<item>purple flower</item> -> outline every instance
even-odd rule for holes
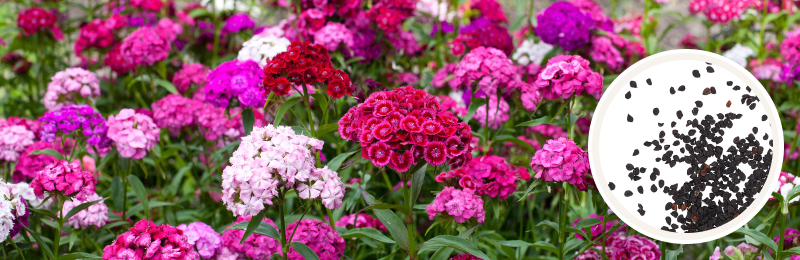
[[[595,23],[590,16],[583,13],[575,6],[567,2],[556,2],[547,8],[537,16],[538,25],[535,30],[536,34],[545,42],[554,45],[560,46],[565,50],[570,51],[580,48],[588,43],[590,39],[591,33],[595,28]]]
[[[450,33],[454,31],[454,26],[450,24],[446,21],[440,21],[442,22],[434,23],[432,30],[430,34],[430,37],[435,37],[438,32],[440,31],[444,34]]]
[[[55,111],[45,113],[45,115],[39,119],[42,124],[42,141],[47,142],[54,142],[57,134],[69,135],[70,134],[77,134],[77,130],[81,130],[89,145],[94,145],[100,148],[108,147],[111,143],[106,134],[108,128],[106,124],[106,120],[101,115],[88,105],[69,105]]]
[[[263,74],[257,62],[251,60],[243,61],[235,60],[223,63],[208,74],[204,90],[206,95],[205,101],[218,107],[228,107],[231,98],[236,97],[241,105],[246,107],[248,106],[259,107],[263,106],[265,99],[264,90],[260,86]]]
[[[256,26],[254,22],[246,13],[239,13],[241,14],[236,14],[229,17],[225,22],[223,29],[227,32],[231,33],[235,33],[245,29],[252,29]]]

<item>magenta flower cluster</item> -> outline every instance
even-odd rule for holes
[[[314,34],[314,43],[318,44],[323,46],[329,50],[335,50],[339,49],[339,45],[342,44],[350,49],[354,44],[353,34],[344,24],[338,23],[330,22]]]
[[[510,59],[501,51],[492,47],[487,48],[482,46],[474,49],[468,53],[463,57],[454,73],[453,84],[457,86],[472,86],[473,81],[478,81],[478,87],[489,96],[497,93],[498,88],[507,89],[511,89],[520,88],[524,83],[516,78],[517,70]]]
[[[146,259],[157,259],[194,260],[199,259],[199,255],[189,243],[187,237],[181,230],[166,224],[159,225],[144,219],[137,222],[129,231],[121,234],[117,238],[111,245],[106,246],[103,250],[102,259],[107,260]]]
[[[281,247],[279,241],[265,235],[261,235],[256,233],[251,234],[244,242],[240,243],[245,232],[244,230],[228,229],[221,234],[222,244],[217,250],[216,259],[244,259],[248,258],[255,259],[268,259],[275,253],[281,254]],[[251,216],[239,216],[232,225],[251,220]],[[277,229],[273,221],[267,218],[263,218],[262,223],[266,223]]]
[[[460,190],[453,187],[445,187],[435,198],[433,202],[425,207],[430,220],[432,220],[440,213],[448,217],[452,217],[457,223],[464,223],[474,218],[478,223],[484,223],[486,213],[484,209],[484,202],[473,190],[466,188]]]
[[[121,157],[126,158],[131,158],[136,160],[141,159],[146,155],[147,151],[150,151],[160,139],[160,130],[150,117],[144,114],[138,113],[132,109],[122,109],[116,116],[112,115],[108,117],[108,137],[114,141]]]
[[[625,237],[624,233],[609,237],[606,241],[605,248],[605,258],[602,257],[599,252],[603,252],[603,245],[597,245],[593,246],[594,249],[583,251],[585,252],[575,258],[577,260],[599,260],[603,259],[616,260],[627,260],[631,259],[644,260],[657,260],[661,258],[661,253],[658,244],[645,237],[634,235]]]
[[[476,157],[469,161],[465,167],[453,171],[443,172],[436,176],[435,180],[448,186],[459,186],[464,189],[469,189],[473,191],[478,195],[485,195],[502,200],[507,199],[513,192],[517,190],[517,180],[521,180],[527,181],[531,179],[525,167],[517,167],[510,164],[502,157],[491,155],[489,156]]]
[[[123,41],[120,47],[121,53],[129,64],[134,67],[139,66],[151,66],[158,62],[166,59],[171,49],[170,43],[159,34],[159,29],[148,27],[141,27],[127,36]]]
[[[587,176],[590,172],[590,168],[588,158],[588,153],[581,149],[573,140],[562,137],[560,138],[547,140],[542,149],[537,151],[531,160],[530,166],[536,174],[534,177],[548,182],[557,181],[562,181],[577,186],[580,190],[585,190],[590,183]]]
[[[551,99],[568,98],[580,95],[583,91],[599,100],[603,91],[603,76],[596,72],[593,72],[589,66],[589,61],[577,55],[560,55],[550,59],[544,69],[539,75],[534,84],[541,89],[544,98]]]
[[[38,198],[43,199],[46,191],[50,195],[60,195],[73,197],[79,200],[86,201],[91,195],[95,193],[97,181],[91,173],[83,170],[78,162],[56,161],[56,162],[46,166],[45,169],[41,170],[32,181],[30,186],[34,191],[34,193]]]
[[[231,98],[237,98],[241,106],[246,107],[260,107],[264,105],[266,98],[264,89],[261,85],[264,73],[257,62],[250,60],[245,61],[233,60],[221,64],[208,74],[205,87],[205,101],[218,107],[227,108]]]
[[[335,227],[352,228],[372,228],[377,230],[386,232],[388,230],[386,228],[380,220],[371,216],[371,215],[364,213],[353,213],[355,214],[345,215],[339,218],[339,220],[335,222]]]
[[[292,237],[290,243],[301,243],[307,245],[322,260],[339,260],[344,256],[345,244],[345,240],[339,236],[339,233],[327,224],[318,220],[309,219],[305,219],[288,225],[285,230],[287,238]],[[292,246],[288,251],[286,255],[289,260],[305,260]]]
[[[105,119],[91,107],[87,105],[70,105],[54,111],[47,112],[39,120],[42,124],[42,135],[41,140],[45,142],[54,142],[57,135],[72,135],[77,138],[77,131],[80,130],[89,145],[97,146],[101,148],[108,147],[112,142],[106,135],[108,129]]]
[[[597,219],[601,221],[600,223],[591,226],[587,228],[583,228],[584,233],[588,235],[591,230],[591,240],[594,240],[601,235],[606,232],[611,231],[614,225],[620,222],[619,220],[607,221],[603,227],[602,222],[604,217],[596,214],[592,212],[590,215],[584,218],[580,218],[576,219],[573,223],[573,227],[576,227],[579,222],[583,220],[590,219]],[[626,229],[622,228],[626,224],[622,224],[621,227],[614,231],[614,234],[624,234]],[[575,236],[578,239],[585,239],[583,236],[576,233]]]
[[[219,233],[218,233],[210,226],[202,222],[194,222],[187,225],[183,223],[176,228],[182,230],[187,239],[187,242],[194,247],[200,256],[204,258],[212,258],[215,254],[222,244],[222,239]]]
[[[595,23],[589,15],[585,14],[579,9],[569,2],[560,1],[552,4],[540,13],[537,17],[538,26],[535,29],[536,34],[546,43],[562,47],[565,51],[570,51],[581,48],[589,42],[592,31],[595,29]]]
[[[170,94],[165,97],[152,104],[153,112],[153,120],[158,127],[168,129],[174,137],[181,131],[183,127],[187,127],[193,125],[197,116],[195,114],[203,105],[200,101],[189,99],[177,94]]]
[[[108,219],[108,207],[102,200],[78,212],[67,220],[68,224],[72,226],[76,229],[85,229],[91,226],[99,228],[105,225]],[[65,202],[60,212],[62,216],[66,215],[72,209],[84,203],[104,199],[96,193],[92,193],[84,199],[73,198]]]
[[[235,33],[247,29],[253,29],[255,26],[255,22],[250,18],[248,14],[244,13],[238,13],[240,14],[235,14],[229,17],[225,22],[222,29],[226,32],[231,33]]]
[[[45,149],[51,149],[64,154],[64,152],[59,143],[56,147],[53,143],[38,141],[24,149],[17,161],[14,172],[12,176],[12,182],[24,182],[32,180],[40,170],[44,169],[48,165],[56,161],[54,157],[44,154],[31,154],[33,151]]]
[[[205,65],[198,63],[192,63],[190,64],[184,64],[181,69],[174,74],[172,81],[173,84],[180,93],[183,93],[189,90],[191,86],[195,86],[200,87],[204,85],[206,78],[210,71]]]
[[[86,103],[93,102],[93,99],[99,97],[101,93],[99,80],[94,73],[80,68],[67,68],[66,70],[58,72],[51,78],[51,82],[48,83],[47,90],[43,98],[44,106],[50,111],[55,111],[65,106],[81,102]]]

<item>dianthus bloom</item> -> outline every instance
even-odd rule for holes
[[[457,223],[464,223],[475,217],[478,223],[483,223],[485,220],[485,216],[484,203],[480,196],[476,195],[473,190],[467,188],[460,190],[453,187],[445,187],[436,197],[432,203],[426,206],[426,210],[430,220],[433,220],[437,214],[442,213],[447,216],[452,217]]]
[[[760,62],[757,58],[750,60],[748,68],[751,72],[757,79],[764,80],[770,80],[778,82],[781,81],[782,70],[782,66],[780,58],[767,58]]]
[[[510,116],[508,115],[510,108],[507,102],[502,98],[498,99],[497,95],[491,95],[487,103],[479,107],[474,113],[473,118],[478,121],[481,127],[489,127],[495,129],[501,127],[504,122],[509,120]],[[489,125],[486,126],[487,120]]]
[[[483,259],[474,256],[470,254],[460,254],[462,255],[458,255],[450,259],[451,260],[481,260]]]
[[[589,50],[589,54],[592,59],[597,62],[601,62],[607,64],[610,69],[616,70],[620,69],[624,61],[622,56],[619,51],[614,46],[610,38],[602,36],[592,36],[591,44]]]
[[[353,46],[353,34],[344,24],[332,22],[330,22],[314,34],[314,43],[321,45],[325,47],[330,50],[334,50],[338,49],[339,45],[343,44],[348,47]]]
[[[54,26],[57,20],[55,14],[38,7],[32,7],[25,10],[20,11],[17,18],[17,26],[21,28],[25,34],[29,35],[34,33],[43,28],[50,29],[55,39],[60,40],[63,36],[63,34],[58,27]]]
[[[108,48],[115,42],[115,31],[121,29],[127,25],[126,19],[122,16],[114,13],[112,16],[105,20],[98,18],[95,19],[80,28],[80,32],[75,44],[74,50],[77,54],[88,48]]]
[[[506,200],[517,188],[517,180],[521,179],[526,181],[530,180],[530,176],[524,167],[517,167],[507,163],[504,158],[497,156],[484,156],[471,159],[465,167],[457,170],[441,173],[435,178],[437,182],[443,183],[449,186],[459,186],[465,189],[473,190],[478,195],[487,195],[493,198],[499,197],[500,200]]]
[[[256,260],[266,260],[276,253],[281,254],[281,249],[279,241],[267,236],[254,233],[249,236],[243,243],[240,243],[245,231],[236,229],[228,229],[223,232],[221,236],[222,241],[222,245],[217,251],[217,259],[241,259],[250,258]],[[239,216],[233,225],[246,221],[251,221],[251,216]],[[263,218],[262,223],[266,223],[278,229],[273,221],[267,218]]]
[[[476,0],[474,1],[470,1],[472,9],[480,10],[480,16],[478,17],[484,18],[494,23],[503,23],[508,22],[502,7],[496,0]]]
[[[11,191],[14,194],[18,194],[24,200],[28,207],[39,209],[43,209],[48,210],[55,200],[47,200],[41,199],[36,196],[34,191],[27,182],[19,182],[13,184],[9,183]]]
[[[23,151],[18,159],[12,178],[14,182],[30,181],[35,177],[38,171],[42,170],[46,166],[56,161],[54,157],[44,154],[31,154],[31,152],[43,149],[53,149],[63,154],[65,152],[61,148],[60,144],[54,147],[54,143],[38,141],[29,146]]]
[[[547,182],[556,181],[563,181],[576,186],[581,190],[585,190],[588,183],[586,175],[590,173],[590,167],[588,159],[588,154],[575,144],[573,140],[562,137],[557,139],[551,139],[547,141],[542,150],[538,150],[532,158],[531,163],[532,170],[536,173],[535,178],[542,179]]]
[[[755,259],[758,255],[759,249],[752,245],[743,242],[736,247],[728,245],[723,252],[727,256],[731,258],[724,258],[720,253],[720,248],[716,247],[709,260],[736,259]],[[795,256],[793,254],[792,259],[794,260]]]
[[[250,60],[256,61],[262,67],[266,65],[271,59],[280,53],[286,51],[291,43],[289,40],[283,37],[279,37],[265,33],[261,33],[253,36],[250,40],[246,41],[242,44],[242,49],[239,51],[237,59],[241,61]]]
[[[75,228],[85,229],[93,225],[99,228],[105,225],[108,218],[108,207],[102,200],[80,211],[68,219],[68,224],[73,226]],[[92,193],[82,200],[75,198],[64,202],[61,212],[58,214],[65,215],[75,207],[87,202],[90,202],[102,199],[98,194]]]
[[[168,18],[161,18],[158,23],[155,27],[156,31],[161,38],[168,43],[176,41],[177,36],[183,32],[183,27],[179,24],[175,22]]]
[[[633,235],[626,237],[623,233],[609,237],[606,241],[605,250],[605,259],[616,260],[640,259],[643,260],[656,260],[660,259],[661,255],[658,244],[645,237]],[[583,253],[575,258],[577,260],[599,260],[604,259],[599,252],[603,252],[603,245],[596,245],[591,249],[587,250]]]
[[[264,79],[263,81],[265,88],[279,96],[287,95],[291,89],[290,83],[298,86],[309,85],[308,88],[313,88],[314,83],[320,83],[327,84],[326,91],[332,98],[337,99],[347,95],[352,95],[355,87],[349,77],[344,71],[333,68],[330,55],[327,49],[321,45],[304,42],[293,42],[288,48],[288,50],[277,55],[264,66]]]
[[[710,22],[723,24],[727,23],[734,19],[737,19],[744,11],[746,9],[750,7],[750,1],[740,1],[718,0],[692,0],[689,4],[689,12],[693,14],[703,12]]]
[[[28,206],[25,200],[23,199],[14,185],[6,182],[0,182],[0,241],[5,241],[9,238],[12,238],[21,231],[23,225],[27,226],[29,214]]]
[[[247,29],[253,29],[255,26],[255,22],[245,13],[238,13],[240,14],[235,14],[229,17],[225,22],[223,26],[223,30],[229,33],[235,33]]]
[[[589,61],[577,55],[559,55],[548,60],[547,66],[539,75],[534,84],[541,89],[544,97],[548,99],[569,98],[575,95],[581,95],[583,91],[599,99],[603,91],[603,78],[598,72],[593,72],[589,66]]]
[[[367,16],[381,29],[388,33],[394,32],[400,29],[403,22],[407,19],[412,16],[415,9],[415,1],[411,0],[379,0],[374,2],[372,8],[367,12]]]
[[[601,235],[605,232],[610,231],[614,225],[620,222],[619,220],[615,220],[611,221],[605,223],[605,228],[601,224],[603,220],[605,218],[592,212],[588,217],[582,218],[577,218],[573,223],[573,227],[576,227],[578,223],[582,220],[589,219],[593,218],[601,221],[601,223],[596,224],[588,227],[591,231],[592,240],[596,239],[597,237]],[[613,234],[625,233],[624,229],[618,228]],[[585,239],[583,236],[576,233],[575,236],[578,239]],[[587,234],[587,227],[582,230]],[[623,223],[622,226],[626,226]]]
[[[399,172],[406,172],[420,157],[435,167],[448,160],[452,169],[459,168],[471,158],[469,142],[472,138],[471,130],[466,123],[460,122],[451,112],[441,110],[439,103],[434,96],[410,86],[406,86],[391,91],[374,93],[368,97],[366,101],[350,109],[338,122],[340,136],[348,141],[358,141],[364,150],[363,157],[370,160],[377,167],[387,166]]]
[[[382,231],[386,232],[388,230],[386,228],[380,220],[369,215],[370,214],[362,213],[354,214],[356,213],[348,215],[342,216],[339,220],[335,222],[336,227],[341,227],[346,228],[350,227],[359,228],[371,228]]]
[[[161,61],[166,59],[171,48],[170,43],[163,39],[156,30],[156,29],[148,27],[141,27],[127,36],[123,41],[120,47],[121,53],[133,66],[153,66],[156,62]]]
[[[57,72],[51,79],[43,99],[44,106],[50,111],[58,110],[67,105],[73,104],[77,102],[92,102],[94,98],[99,97],[101,93],[99,80],[94,73],[80,68],[67,68],[66,70]]]
[[[206,78],[210,71],[205,65],[198,63],[192,63],[190,64],[184,64],[180,70],[174,74],[172,82],[173,84],[180,93],[183,93],[190,89],[191,86],[197,86],[199,87],[204,85]]]
[[[8,65],[15,73],[20,74],[24,74],[28,72],[32,64],[32,63],[22,56],[16,53],[12,52],[8,52],[0,58],[0,63]]]
[[[303,198],[315,198],[320,197],[327,208],[334,209],[341,206],[344,191],[344,187],[336,173],[325,168],[319,169],[314,168],[315,159],[314,155],[322,148],[323,142],[319,140],[302,135],[296,135],[291,128],[284,126],[275,127],[269,126],[254,128],[250,135],[243,137],[239,146],[230,159],[231,165],[225,168],[222,178],[223,204],[236,216],[254,216],[264,208],[264,204],[273,205],[272,198],[278,194],[278,186],[283,185],[288,188],[293,188],[297,185],[298,195]]]
[[[44,191],[51,195],[63,195],[77,198],[84,201],[95,192],[95,186],[97,181],[92,174],[82,169],[80,164],[76,162],[70,163],[66,161],[57,161],[47,166],[37,174],[30,185],[33,189],[36,196],[41,199],[44,198]]]
[[[103,250],[102,259],[107,260],[140,259],[156,259],[193,260],[201,258],[190,243],[188,243],[188,239],[182,230],[178,229],[167,224],[157,225],[147,220],[142,219],[137,222],[129,231],[122,234],[110,245],[106,246]]]
[[[203,104],[199,101],[186,98],[178,94],[170,94],[165,97],[152,104],[153,112],[153,120],[158,127],[169,129],[173,135],[177,135],[182,129],[184,127],[190,126],[195,123],[195,114]]]
[[[454,73],[453,84],[457,86],[472,86],[473,81],[479,80],[478,86],[486,95],[493,95],[497,93],[498,88],[508,90],[522,87],[525,83],[517,79],[517,70],[510,59],[501,51],[490,47],[488,48],[480,46],[472,50],[463,57]]]
[[[285,230],[287,238],[291,237],[290,243],[301,243],[307,245],[322,260],[339,260],[344,256],[345,244],[345,240],[339,236],[338,232],[327,224],[318,220],[308,219],[304,219],[288,225]],[[292,246],[287,253],[288,260],[301,260],[305,259]]]
[[[732,60],[738,64],[743,67],[747,66],[748,62],[747,63],[747,58],[755,56],[754,50],[747,46],[742,45],[737,43],[734,47],[726,51],[722,55],[725,57]]]
[[[263,90],[260,84],[262,80],[262,74],[261,69],[255,61],[249,60],[245,61],[233,60],[221,64],[207,75],[207,82],[204,89],[205,93],[206,102],[222,108],[228,107],[231,98],[237,98],[241,106],[246,107],[260,107],[264,105],[266,98]]]
[[[238,108],[230,110],[230,118],[226,113],[224,108],[219,108],[209,104],[204,104],[199,109],[194,112],[196,122],[198,127],[204,138],[210,141],[216,141],[226,137],[230,140],[240,137],[244,130],[241,117],[241,112]]]
[[[793,86],[795,81],[796,81],[800,80],[800,65],[792,65],[787,63],[782,66],[782,70],[780,76],[780,81],[785,82],[790,86]]]
[[[131,5],[148,11],[157,12],[162,8],[163,2],[160,0],[131,0]]]
[[[42,141],[47,142],[55,142],[57,134],[66,135],[77,134],[76,130],[80,130],[89,145],[99,146],[101,148],[107,147],[112,143],[106,135],[108,128],[106,124],[106,120],[96,111],[91,107],[87,105],[70,105],[54,111],[48,112],[38,120],[42,123]]]
[[[784,246],[783,248],[791,248],[795,247],[800,246],[800,236],[796,235],[800,235],[800,231],[796,229],[792,228],[787,228],[785,231],[783,240]],[[775,243],[779,243],[780,236],[776,236],[773,240]]]
[[[553,48],[553,46],[542,41],[536,43],[531,39],[526,39],[515,51],[512,57],[518,63],[522,65],[534,64],[538,65],[542,62],[544,58]]]
[[[452,53],[455,55],[460,55],[464,53],[467,46],[470,50],[479,47],[477,46],[491,47],[501,50],[507,55],[511,55],[514,48],[511,37],[506,28],[496,23],[493,23],[485,19],[480,18],[473,21],[468,25],[461,28],[460,33],[450,44]]]
[[[564,50],[569,51],[577,49],[589,43],[591,33],[595,28],[595,23],[590,16],[583,13],[576,7],[568,2],[555,2],[540,13],[537,17],[538,25],[535,29],[536,35],[540,36],[543,41],[550,44],[561,46]]]
[[[137,160],[141,159],[146,155],[147,151],[150,151],[160,139],[160,130],[150,117],[143,114],[137,113],[132,109],[122,109],[116,116],[110,115],[108,119],[108,137],[114,141],[121,157],[126,158],[131,158]]]
[[[118,74],[123,74],[128,72],[135,67],[122,53],[120,48],[122,44],[116,44],[107,52],[105,57],[103,61],[105,65],[109,67],[110,69]]]
[[[614,22],[607,16],[605,14],[602,8],[595,2],[591,0],[572,0],[568,2],[570,3],[579,9],[585,14],[589,16],[595,23],[596,28],[605,30],[609,32],[614,29]]]
[[[4,160],[9,162],[18,160],[21,154],[26,148],[34,143],[35,135],[33,132],[20,125],[13,125],[0,128],[0,160]]]
[[[222,244],[222,237],[210,226],[202,222],[195,222],[188,225],[184,224],[177,226],[177,228],[183,231],[187,238],[190,245],[194,246],[199,255],[204,258],[212,258],[217,250]]]
[[[397,52],[402,51],[406,55],[414,55],[422,51],[422,49],[413,33],[403,30],[398,30],[397,32],[386,35],[386,37],[390,44],[394,47]]]

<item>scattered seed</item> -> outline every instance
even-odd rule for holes
[[[703,107],[703,102],[699,100],[697,101],[695,101],[696,108],[697,107]]]
[[[692,109],[692,114],[696,116],[699,112],[699,109],[696,107]]]
[[[653,114],[656,115],[660,114],[659,113],[659,109],[658,108],[654,108],[653,110]]]
[[[629,162],[626,166],[626,169],[630,171],[634,169],[634,166],[631,164]]]
[[[659,180],[659,188],[662,188],[664,185],[664,180],[662,179],[663,180]]]
[[[624,196],[626,197],[630,197],[634,194],[629,190],[628,190],[624,192]]]
[[[627,99],[630,99],[631,97],[631,93],[629,90],[625,95],[626,100]]]
[[[634,81],[630,81],[630,87],[633,88],[637,88],[637,83]]]
[[[648,85],[652,85],[652,82],[650,78],[649,77],[646,81],[646,82]]]
[[[749,107],[750,110],[754,110],[756,106],[756,103],[752,103]]]
[[[639,186],[637,189],[637,191],[641,194],[643,194],[644,191],[642,186]]]
[[[710,88],[705,88],[702,93],[703,95],[707,95],[711,94],[711,92]]]
[[[675,128],[674,127],[676,126],[676,122],[674,120],[671,124],[671,127]]]
[[[680,111],[677,111],[676,116],[677,114],[678,119],[680,119],[684,116],[683,115],[682,111],[678,110]]]
[[[650,191],[655,193],[658,189],[655,184],[653,184],[650,189],[652,190]]]
[[[758,128],[757,127],[753,127],[752,130],[753,133],[756,134],[758,133]]]
[[[716,94],[716,90],[715,87],[711,86],[713,87],[710,87],[711,94]]]
[[[675,87],[670,87],[670,94],[673,94],[673,96],[676,92],[674,88]]]
[[[764,115],[763,115],[761,119],[763,120],[761,121],[767,121],[768,117],[766,114]]]
[[[764,140],[768,140],[769,137],[768,134],[765,133],[763,139]]]
[[[733,103],[729,100],[726,104],[726,107],[730,107],[732,104]]]
[[[714,69],[712,67],[708,66],[706,69],[707,72],[710,73],[714,73]]]
[[[693,69],[692,74],[695,78],[699,78],[701,76],[698,70],[694,70]]]
[[[682,86],[679,86],[678,90],[680,91],[684,91],[685,89],[685,85],[680,85]]]
[[[733,82],[731,81],[727,81],[726,85],[727,83],[727,86],[732,86],[733,84]]]
[[[628,122],[633,122],[634,119],[633,118],[630,114],[628,114],[627,119]]]
[[[745,89],[749,92],[751,92],[751,88],[748,86],[747,85]]]
[[[639,154],[639,150],[637,149],[635,149],[633,153],[633,156],[635,156]]]
[[[736,85],[738,86],[734,86],[733,89],[733,90],[737,91],[741,89],[740,86]]]
[[[609,182],[608,187],[612,190],[616,189],[615,188],[615,184],[613,182]]]

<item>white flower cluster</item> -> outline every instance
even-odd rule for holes
[[[520,45],[512,56],[513,60],[522,65],[527,65],[530,63],[541,64],[545,56],[553,49],[552,45],[542,42],[536,43],[535,44],[533,40],[529,39],[523,42],[521,46]]]
[[[278,54],[286,51],[291,43],[289,40],[283,37],[277,37],[270,33],[262,33],[255,35],[249,40],[243,43],[243,48],[239,51],[237,59],[241,61],[252,60],[258,62],[261,67],[265,66],[267,62]]]
[[[732,60],[744,68],[747,64],[747,58],[755,56],[754,50],[749,47],[742,45],[737,43],[736,45],[722,54],[725,57]]]
[[[27,208],[20,195],[16,191],[16,185],[4,182],[0,182],[0,241],[4,241],[14,234],[11,234],[17,219],[26,215]]]

